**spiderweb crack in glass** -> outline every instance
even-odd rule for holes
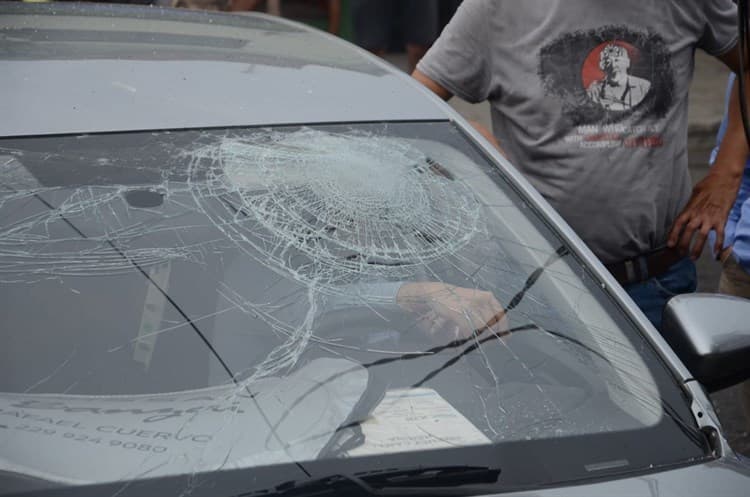
[[[130,216],[125,196],[131,189],[123,186],[93,187],[87,186],[68,191],[61,188],[44,188],[6,193],[0,196],[0,211],[12,212],[25,206],[37,204],[39,210],[0,231],[0,273],[21,273],[42,275],[75,276],[114,274],[131,271],[133,267],[131,260],[135,260],[143,268],[172,259],[183,259],[199,263],[208,247],[217,244],[216,240],[191,245],[158,247],[154,246],[137,247],[132,245],[146,233],[175,230],[171,224],[180,214],[172,211],[165,212],[158,222],[144,224],[135,216]],[[49,204],[47,198],[56,197],[55,205]],[[78,226],[85,226],[85,232],[80,232]],[[99,220],[94,226],[92,219]]]
[[[335,287],[370,276],[388,279],[414,276],[416,269],[444,256],[457,253],[480,229],[480,205],[468,187],[460,181],[450,179],[424,154],[406,141],[364,134],[336,134],[305,129],[292,133],[271,132],[249,138],[226,138],[216,146],[206,146],[189,153],[196,160],[209,158],[216,163],[208,176],[209,197],[218,198],[231,194],[234,210],[252,219],[263,228],[265,235],[259,235],[254,223],[216,221],[230,239],[242,244],[250,244],[270,261],[302,281],[328,291],[335,291]],[[293,249],[307,256],[304,262],[295,262],[291,256]],[[206,206],[205,211],[211,216],[226,216]]]
[[[24,272],[38,276],[116,274],[180,258],[201,265],[205,253],[232,245],[286,279],[304,285],[303,315],[291,322],[280,321],[266,303],[252,302],[225,285],[221,293],[233,308],[247,312],[268,323],[283,340],[248,375],[240,373],[247,383],[293,366],[311,340],[322,341],[314,336],[316,314],[327,307],[323,294],[349,294],[358,283],[412,280],[429,273],[428,265],[441,258],[455,258],[476,234],[486,232],[480,219],[480,204],[469,188],[406,140],[356,132],[339,133],[303,129],[292,132],[258,130],[248,137],[216,136],[174,156],[174,163],[163,170],[162,181],[147,188],[163,193],[164,203],[154,211],[132,208],[127,195],[146,186],[105,185],[70,188],[42,187],[4,191],[0,205],[7,213],[22,205],[36,205],[33,212],[9,225],[0,235],[0,273]],[[180,220],[189,212],[198,213],[220,232],[205,240],[182,241],[179,230],[196,228]],[[356,288],[357,297],[368,306],[388,297],[369,292],[366,286]],[[160,246],[155,232],[173,233],[172,242]],[[187,178],[171,178],[171,170],[187,167]],[[166,327],[153,332],[158,334],[175,327]]]

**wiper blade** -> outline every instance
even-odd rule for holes
[[[359,478],[372,485],[383,486],[435,486],[439,487],[468,485],[482,483],[496,483],[502,470],[478,466],[458,466],[433,467],[399,470],[386,470],[355,474]]]
[[[348,495],[383,496],[442,496],[465,496],[488,492],[486,488],[477,488],[478,485],[497,484],[501,470],[478,466],[442,466],[396,470],[390,469],[347,474],[337,474],[301,481],[292,481],[281,484],[274,488],[252,493],[246,495],[270,495],[287,496],[332,495],[344,492]]]

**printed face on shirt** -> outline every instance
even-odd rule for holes
[[[600,54],[600,61],[599,66],[605,74],[606,76],[610,77],[619,74],[627,73],[630,66],[630,59],[625,48],[614,43],[607,43],[601,51]]]
[[[665,41],[660,35],[641,32],[622,26],[607,26],[599,29],[568,33],[553,41],[540,50],[540,66],[539,73],[547,93],[561,100],[564,116],[570,119],[574,125],[608,124],[619,122],[637,112],[657,119],[664,116],[672,103],[674,82],[671,60]]]
[[[584,62],[581,76],[582,82],[590,99],[606,110],[620,112],[632,109],[639,105],[647,95],[651,87],[649,79],[630,74],[631,62],[630,52],[634,54],[633,59],[638,60],[640,56],[638,49],[631,45],[621,42],[609,41],[599,45],[589,53]]]

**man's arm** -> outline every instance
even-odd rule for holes
[[[453,97],[453,94],[447,89],[417,69],[412,72],[412,77],[418,81],[435,94],[442,99],[446,101]],[[488,141],[505,157],[507,157],[499,142],[492,132],[480,123],[476,121],[469,121],[472,126]]]
[[[415,69],[412,74],[412,77],[418,81],[434,93],[439,97],[445,101],[449,100],[453,95],[450,91],[423,73],[417,69]]]
[[[499,337],[508,333],[508,326],[505,309],[490,292],[469,288],[464,288],[440,282],[411,282],[402,285],[397,294],[396,301],[403,309],[419,314],[418,326],[439,343],[444,343],[481,334],[488,330]]]
[[[726,133],[713,166],[704,178],[694,186],[691,197],[683,210],[677,218],[669,234],[667,246],[676,247],[683,253],[689,254],[694,261],[700,256],[709,232],[714,229],[717,235],[713,253],[721,254],[724,241],[724,228],[741,182],[744,166],[750,152],[745,136],[740,112],[738,88],[739,84],[735,81],[730,100],[728,112],[728,121]],[[718,58],[739,75],[739,48],[737,44],[733,49]],[[745,80],[750,84],[746,71]]]
[[[507,323],[504,309],[491,292],[468,288],[464,288],[437,281],[430,282],[400,282],[358,283],[346,285],[341,293],[328,297],[321,307],[322,313],[340,311],[363,305],[390,310],[402,309],[416,314],[419,327],[438,342],[450,341],[460,338],[464,338],[489,330],[496,334],[505,334],[507,330]]]

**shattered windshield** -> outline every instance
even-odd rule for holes
[[[534,485],[639,470],[701,457],[703,446],[683,396],[667,370],[605,290],[506,179],[450,122],[277,127],[19,138],[0,140],[0,328],[3,356],[0,367],[0,488],[27,489],[189,475],[216,478],[225,471],[284,468],[254,482],[255,490],[318,474],[426,464],[455,465],[456,460],[503,466],[499,484]]]

